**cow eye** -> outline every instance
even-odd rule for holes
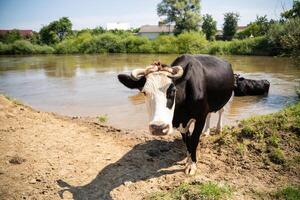
[[[167,108],[171,109],[173,106],[175,97],[176,89],[175,85],[172,83],[167,90],[166,96],[167,98]]]
[[[146,92],[145,91],[141,91],[141,93],[145,96],[146,96]]]
[[[175,96],[176,88],[174,84],[172,83],[167,90],[166,94],[167,98],[173,98]]]

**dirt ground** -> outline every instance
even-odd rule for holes
[[[185,181],[215,181],[222,184],[227,184],[234,188],[233,199],[260,199],[269,197],[257,193],[269,191],[290,182],[299,183],[299,173],[284,171],[280,166],[270,169],[251,161],[251,159],[232,157],[230,150],[223,151],[215,147],[208,137],[202,137],[198,151],[198,170],[195,176],[189,177],[184,174],[184,165],[181,161],[186,157],[185,148],[178,133],[165,137],[154,137],[142,131],[121,130],[101,124],[92,120],[64,117],[51,113],[41,112],[17,103],[0,96],[0,199],[139,199],[147,198],[151,193],[161,190],[168,190]]]

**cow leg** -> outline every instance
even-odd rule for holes
[[[181,133],[183,142],[186,144],[186,148],[188,146],[187,143],[188,139],[190,136],[190,129],[192,124],[196,122],[196,120],[192,118],[193,119],[190,119],[186,126],[187,127],[183,127],[182,123],[178,129],[180,132]],[[189,163],[190,158],[190,154],[188,150],[188,147],[187,150],[187,157],[181,161],[177,163],[179,164],[186,163],[186,164]]]
[[[218,121],[216,129],[216,133],[221,133],[222,127],[222,117],[224,110],[224,108],[222,108],[218,111],[219,115]]]
[[[177,162],[177,164],[181,165],[185,165],[188,161],[189,155],[188,151],[186,152],[187,156],[188,157],[186,157],[182,160]],[[182,137],[182,139],[185,145],[187,146],[187,139],[190,133],[188,132],[184,133],[181,133]]]
[[[211,113],[209,113],[206,118],[206,120],[204,130],[203,132],[205,136],[209,136],[210,132],[210,123]]]
[[[190,154],[190,156],[188,156],[188,161],[187,165],[185,169],[185,173],[189,175],[193,175],[196,173],[197,167],[196,163],[197,161],[196,156],[196,152],[199,141],[200,135],[202,132],[203,127],[204,127],[206,116],[196,121],[194,130],[193,131],[192,135],[188,137],[187,144],[188,151]]]

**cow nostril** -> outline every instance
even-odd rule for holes
[[[167,134],[169,131],[170,126],[167,124],[158,124],[160,125],[156,124],[150,124],[149,127],[152,133],[159,134]]]
[[[169,125],[165,125],[162,129],[162,132],[166,134],[167,132],[168,134],[169,129]]]

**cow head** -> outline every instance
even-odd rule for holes
[[[170,66],[163,65],[157,62],[144,69],[136,69],[132,71],[131,75],[122,74],[118,75],[119,81],[127,87],[133,89],[139,89],[143,93],[145,97],[145,101],[149,117],[149,129],[152,134],[157,135],[165,135],[173,131],[172,122],[174,112],[175,104],[176,88],[174,82],[175,79],[179,78],[183,75],[183,71],[182,67],[178,66],[168,67]]]

